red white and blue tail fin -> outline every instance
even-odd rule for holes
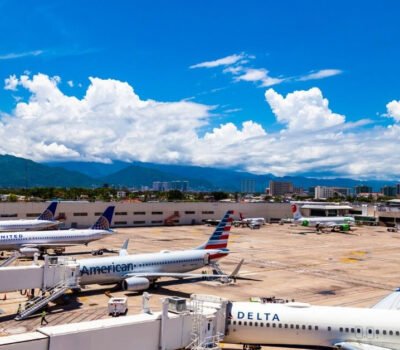
[[[227,248],[228,241],[229,237],[229,233],[233,220],[232,216],[234,213],[231,209],[225,213],[225,215],[219,223],[212,235],[210,236],[209,240],[196,249],[222,249]]]

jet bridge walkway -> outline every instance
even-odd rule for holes
[[[76,323],[72,323],[55,326],[47,326],[34,332],[0,337],[0,350],[25,350],[29,349],[42,350],[62,350],[66,349],[83,350],[106,350],[112,349],[149,350],[169,350],[180,349],[203,350],[215,350],[219,349],[218,341],[222,340],[226,331],[228,310],[231,302],[222,298],[204,295],[192,295],[191,300],[175,297],[162,299],[162,312],[153,312],[143,303],[143,310],[141,314]]]
[[[35,259],[32,265],[20,266],[9,266],[0,268],[0,293],[4,293],[21,290],[32,289],[40,289],[43,291],[49,290],[60,284],[62,282],[67,283],[70,289],[78,282],[79,274],[79,265],[74,259],[65,257],[53,257],[45,256],[44,264],[39,266]]]

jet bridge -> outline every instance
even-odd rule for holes
[[[151,312],[145,299],[149,296],[144,294],[143,310],[141,314],[76,323],[71,323],[62,325],[39,328],[36,332],[0,337],[0,350],[25,350],[29,349],[42,350],[61,350],[65,349],[88,350],[128,349],[133,350],[167,350],[180,349],[203,350],[215,350],[220,349],[218,343],[224,337],[230,302],[225,299],[213,296],[201,295],[192,295],[191,300],[175,297],[162,299],[162,312]]]
[[[4,293],[14,291],[30,289],[40,289],[43,291],[53,288],[61,283],[65,283],[70,288],[78,287],[79,283],[79,265],[74,259],[67,257],[53,257],[45,256],[44,264],[39,266],[36,259],[32,265],[22,266],[16,266],[0,267],[0,293]]]

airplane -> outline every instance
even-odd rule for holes
[[[309,304],[296,302],[280,303],[240,302],[233,302],[228,312],[227,331],[224,342],[231,344],[243,344],[243,349],[261,349],[262,345],[271,346],[320,349],[331,348],[345,350],[400,350],[400,288],[387,296],[371,308],[365,308],[326,306],[313,306]]]
[[[49,249],[56,249],[58,252],[63,250],[55,248],[64,248],[68,246],[83,245],[87,245],[89,242],[101,239],[113,232],[110,227],[115,207],[110,205],[90,228],[86,229],[55,230],[43,231],[32,231],[5,233],[0,233],[0,251],[9,250],[17,251],[25,256],[30,256],[36,253],[42,253]]]
[[[331,217],[329,216],[325,217],[321,216],[319,217],[303,217],[300,210],[300,206],[292,202],[291,208],[293,215],[293,223],[306,227],[315,227],[318,231],[323,228],[329,228],[333,231],[337,230],[342,231],[349,231],[351,226],[355,225],[355,218],[348,216],[335,216]]]
[[[159,279],[164,277],[180,279],[187,278],[210,278],[212,279],[231,278],[235,279],[238,272],[243,262],[242,260],[231,275],[224,274],[219,271],[220,274],[211,274],[187,273],[206,266],[213,266],[215,269],[215,262],[229,254],[227,247],[231,225],[233,211],[227,211],[223,218],[209,238],[207,242],[194,249],[178,251],[162,251],[158,253],[151,253],[128,255],[127,250],[128,241],[125,241],[123,246],[118,256],[102,258],[95,258],[78,260],[77,262],[80,266],[80,285],[83,286],[93,284],[120,284],[123,290],[132,291],[142,291],[147,289]]]
[[[265,218],[258,217],[246,218],[244,217],[242,213],[239,213],[240,217],[240,219],[239,221],[235,221],[234,224],[237,227],[242,226],[261,225],[265,225],[266,223],[266,222]]]
[[[6,220],[0,222],[0,232],[11,232],[15,231],[36,230],[40,230],[47,229],[54,226],[56,226],[60,223],[54,217],[56,210],[58,202],[53,201],[36,219]]]

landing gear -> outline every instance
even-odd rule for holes
[[[92,253],[91,253],[93,256],[100,255],[100,256],[104,254],[104,250],[102,249],[97,250],[92,251]]]
[[[243,344],[243,350],[261,350],[261,346],[260,345],[250,344]]]

